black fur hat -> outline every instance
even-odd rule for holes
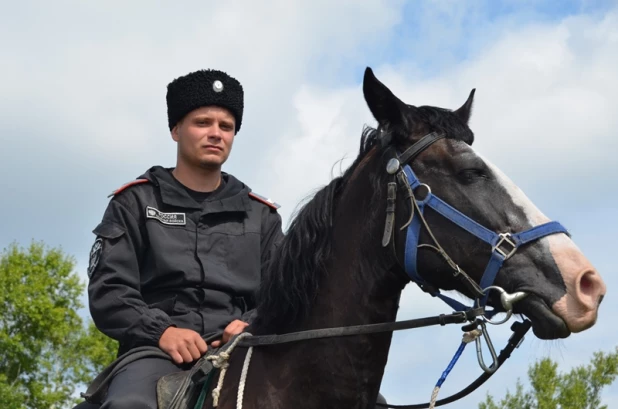
[[[240,131],[244,105],[244,94],[242,86],[236,79],[221,71],[209,69],[196,71],[176,79],[167,86],[167,98],[168,122],[170,130],[187,114],[193,110],[208,105],[216,105],[229,109],[235,118],[236,122],[235,132]]]

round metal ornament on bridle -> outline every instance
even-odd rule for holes
[[[392,175],[396,174],[399,170],[401,165],[400,164],[399,160],[395,158],[391,158],[388,162],[386,166],[386,171],[391,175]]]

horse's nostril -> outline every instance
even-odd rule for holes
[[[575,283],[575,293],[574,295],[576,300],[588,309],[593,310],[598,308],[603,296],[605,293],[605,285],[596,272],[592,269],[588,269],[579,276],[579,279],[576,279]]]
[[[603,294],[599,296],[598,302],[597,306],[598,305],[599,307],[604,299],[604,294]]]
[[[581,277],[580,282],[580,288],[583,294],[590,294],[594,292],[594,282],[592,276],[593,278],[594,273],[590,272],[587,272]]]

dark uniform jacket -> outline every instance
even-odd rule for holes
[[[171,326],[191,329],[206,337],[223,331],[227,325],[255,306],[254,293],[259,286],[262,266],[267,263],[271,252],[282,237],[281,218],[274,205],[254,195],[248,187],[231,175],[223,173],[224,184],[203,202],[196,201],[189,190],[176,180],[168,169],[157,166],[150,169],[138,179],[116,191],[105,212],[102,221],[93,231],[97,237],[90,254],[89,277],[89,307],[96,326],[104,333],[120,343],[119,355],[137,346],[156,346],[164,330]]]

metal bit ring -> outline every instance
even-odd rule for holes
[[[489,318],[483,315],[482,318],[484,321],[494,325],[498,325],[502,324],[506,322],[511,318],[514,304],[527,296],[528,294],[524,292],[516,292],[512,294],[507,293],[503,288],[496,286],[489,286],[483,290],[485,293],[491,290],[499,291],[500,295],[500,299],[502,306],[505,310],[506,314],[505,318],[499,321],[493,321]]]

